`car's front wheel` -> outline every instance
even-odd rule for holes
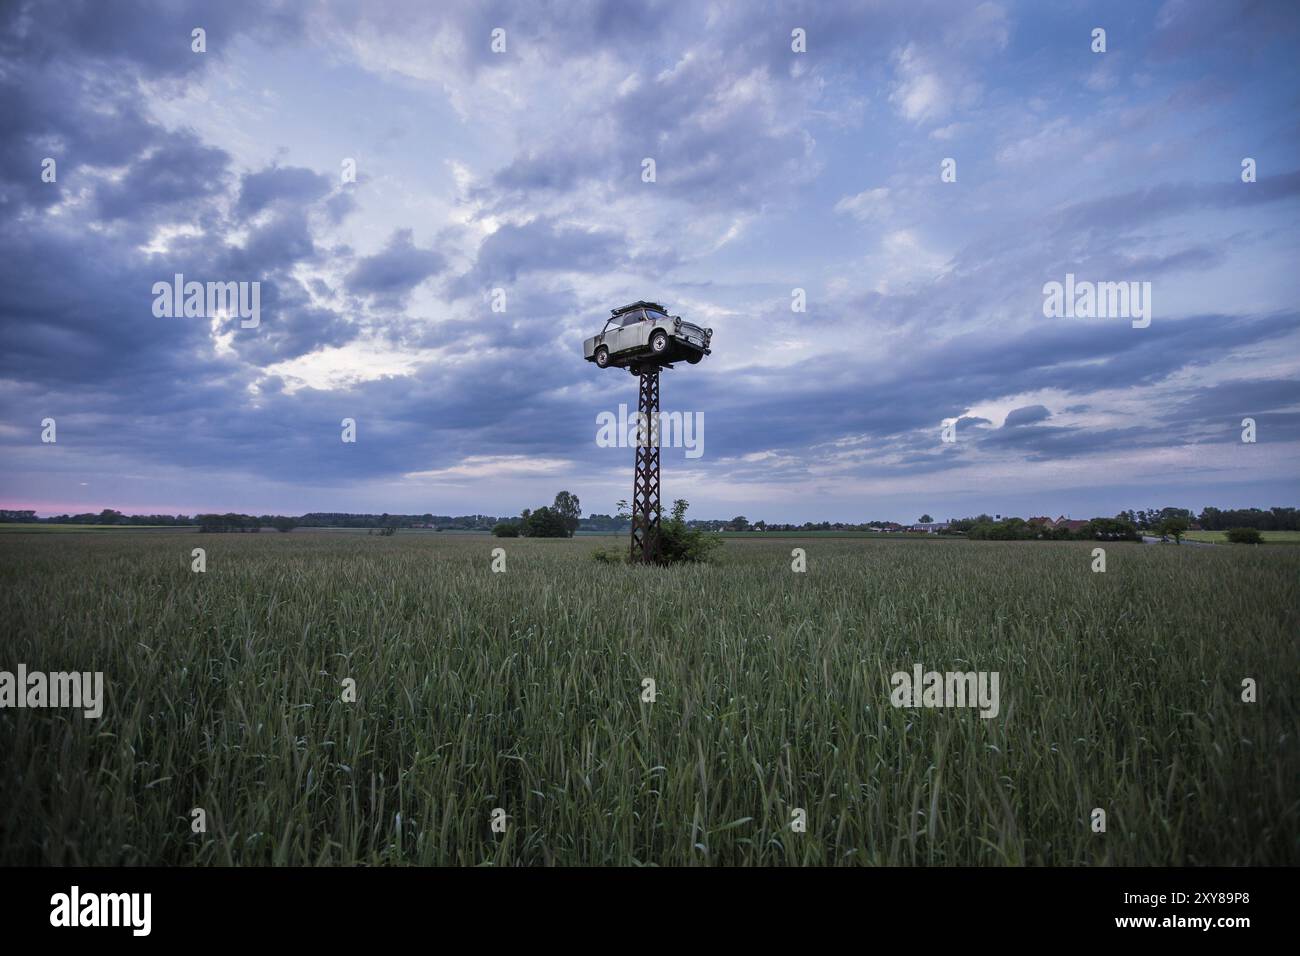
[[[650,339],[650,346],[653,353],[657,355],[662,354],[667,350],[668,344],[668,338],[666,333],[662,330],[656,330],[652,335]]]
[[[596,365],[603,369],[609,366],[609,352],[607,347],[602,345],[596,349],[594,357]]]
[[[686,361],[692,365],[698,364],[702,360],[702,355],[698,354],[692,354],[687,357]]]

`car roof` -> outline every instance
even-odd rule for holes
[[[617,316],[641,308],[645,308],[660,312],[666,315],[668,310],[658,303],[646,301],[639,301],[634,303],[611,310],[611,316]]]

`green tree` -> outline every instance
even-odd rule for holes
[[[579,498],[566,490],[559,492],[556,496],[551,510],[555,512],[563,522],[568,532],[568,536],[572,536],[579,526],[581,518],[581,508]]]
[[[1184,515],[1171,515],[1161,519],[1156,531],[1164,537],[1173,537],[1176,543],[1181,544],[1181,538],[1188,531],[1190,520]]]
[[[569,531],[564,519],[550,507],[542,507],[530,513],[523,525],[523,534],[529,537],[540,538],[562,538],[569,537]]]
[[[925,524],[932,523],[934,519],[928,513],[922,515],[919,520],[920,523]]]

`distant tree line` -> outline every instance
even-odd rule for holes
[[[947,534],[960,534],[974,540],[1078,540],[1139,541],[1141,536],[1136,526],[1121,518],[1096,518],[1080,523],[1079,527],[1064,525],[1052,526],[1015,517],[996,520],[986,514],[971,518],[955,519],[949,522]]]
[[[459,516],[437,515],[432,513],[416,514],[389,514],[325,513],[316,512],[306,514],[297,519],[301,527],[386,528],[423,528],[454,531],[488,531],[502,519],[496,516],[476,514]]]
[[[610,533],[626,531],[630,530],[630,517],[624,515],[592,514],[581,520],[579,530],[594,532],[601,532]]]
[[[233,513],[223,514],[201,514],[194,517],[201,533],[255,533],[264,527],[271,527],[282,532],[288,532],[298,525],[297,519],[284,516],[273,516],[269,515],[255,516]]]
[[[64,514],[43,519],[37,517],[34,510],[0,510],[0,523],[25,523],[119,525],[192,525],[196,521],[187,515],[127,515],[113,509],[106,509],[96,513],[90,512],[72,515]]]
[[[334,513],[314,512],[300,516],[224,514],[174,515],[128,515],[114,509],[39,518],[34,510],[0,510],[0,523],[27,523],[113,525],[198,526],[205,531],[244,532],[273,527],[286,532],[294,527],[391,529],[416,528],[444,531],[472,531],[540,537],[568,537],[579,531],[617,534],[631,529],[628,514],[592,514],[582,518],[577,496],[562,490],[553,504],[534,510],[526,509],[516,518],[478,514],[470,515]],[[1126,536],[1129,525],[1138,537],[1142,533],[1180,536],[1186,530],[1230,531],[1237,528],[1264,531],[1300,531],[1300,509],[1292,507],[1234,509],[1204,508],[1199,515],[1180,507],[1126,510],[1111,518],[1093,518],[1089,528],[1046,528],[1021,518],[983,515],[951,520],[946,533],[976,538],[1008,540],[1035,538],[1068,539]],[[894,521],[771,523],[739,516],[728,519],[692,519],[683,523],[688,529],[711,532],[901,531],[907,527]]]
[[[1222,510],[1206,507],[1198,517],[1197,522],[1204,530],[1228,530],[1234,528],[1248,528],[1260,531],[1300,531],[1300,509],[1289,507],[1274,507],[1268,510],[1254,508]]]

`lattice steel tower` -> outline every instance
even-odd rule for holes
[[[639,373],[639,401],[637,423],[637,437],[632,505],[630,555],[632,560],[654,563],[656,556],[661,515],[660,475],[659,367]]]

